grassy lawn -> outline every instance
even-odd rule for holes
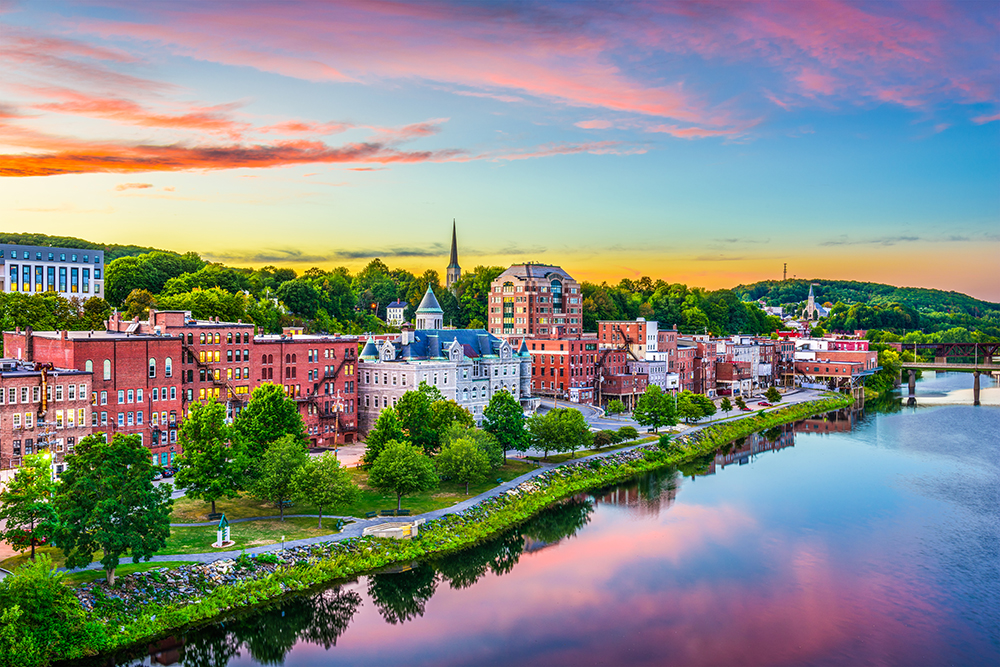
[[[317,518],[288,518],[283,521],[277,520],[264,520],[233,524],[230,527],[232,539],[236,544],[217,551],[238,550],[280,542],[283,535],[287,541],[330,534],[334,532],[335,519],[324,519],[323,529],[317,528]],[[216,539],[216,530],[214,526],[204,527],[173,527],[165,549],[161,550],[157,554],[175,554],[213,552],[212,544]]]
[[[396,499],[394,495],[381,493],[367,486],[368,472],[352,467],[349,471],[361,490],[356,500],[349,504],[326,509],[323,514],[364,517],[367,512],[396,508]],[[402,505],[417,514],[451,506],[467,498],[464,485],[453,482],[442,482],[439,488],[434,491],[404,497]],[[225,513],[228,519],[277,515],[277,510],[271,505],[247,496],[242,496],[232,500],[223,500],[216,503],[217,511]],[[470,485],[469,495],[473,496],[495,487],[497,478],[509,481],[534,469],[535,465],[527,461],[512,459],[479,485]],[[171,521],[175,523],[206,522],[210,504],[184,497],[175,500]],[[316,508],[306,504],[297,503],[292,507],[287,509],[285,514],[316,514]],[[174,528],[171,532],[192,530],[211,531],[214,540],[214,528]],[[231,527],[234,537],[238,527],[244,524],[236,524]]]
[[[22,553],[0,561],[0,568],[12,571],[19,566],[30,561],[30,549]],[[65,560],[62,552],[57,547],[38,547],[35,554],[48,554],[55,565],[62,567]],[[98,560],[103,557],[103,552],[94,559]]]

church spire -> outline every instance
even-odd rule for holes
[[[446,287],[451,289],[454,283],[458,281],[461,275],[461,269],[458,262],[456,223],[453,218],[453,232],[452,236],[450,260],[446,270]]]

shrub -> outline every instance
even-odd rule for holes
[[[638,438],[638,431],[634,427],[628,426],[624,426],[618,429],[619,442],[623,442],[631,440]]]

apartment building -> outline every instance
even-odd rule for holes
[[[0,291],[33,294],[53,292],[67,298],[79,298],[84,300],[93,297],[104,297],[104,252],[100,250],[87,250],[41,246],[25,246],[13,244],[0,244]]]
[[[488,331],[495,335],[547,335],[580,334],[583,328],[582,299],[580,284],[559,267],[528,263],[511,266],[492,282],[488,306]]]

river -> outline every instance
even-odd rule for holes
[[[579,497],[546,512],[527,526],[459,555],[367,577],[161,643],[157,655],[124,664],[162,664],[177,661],[187,667],[273,665],[966,665],[1000,664],[1000,408],[956,405],[906,408],[891,398],[861,413],[840,412],[755,436],[694,464]],[[971,376],[948,375],[920,382],[934,394],[971,386]]]

